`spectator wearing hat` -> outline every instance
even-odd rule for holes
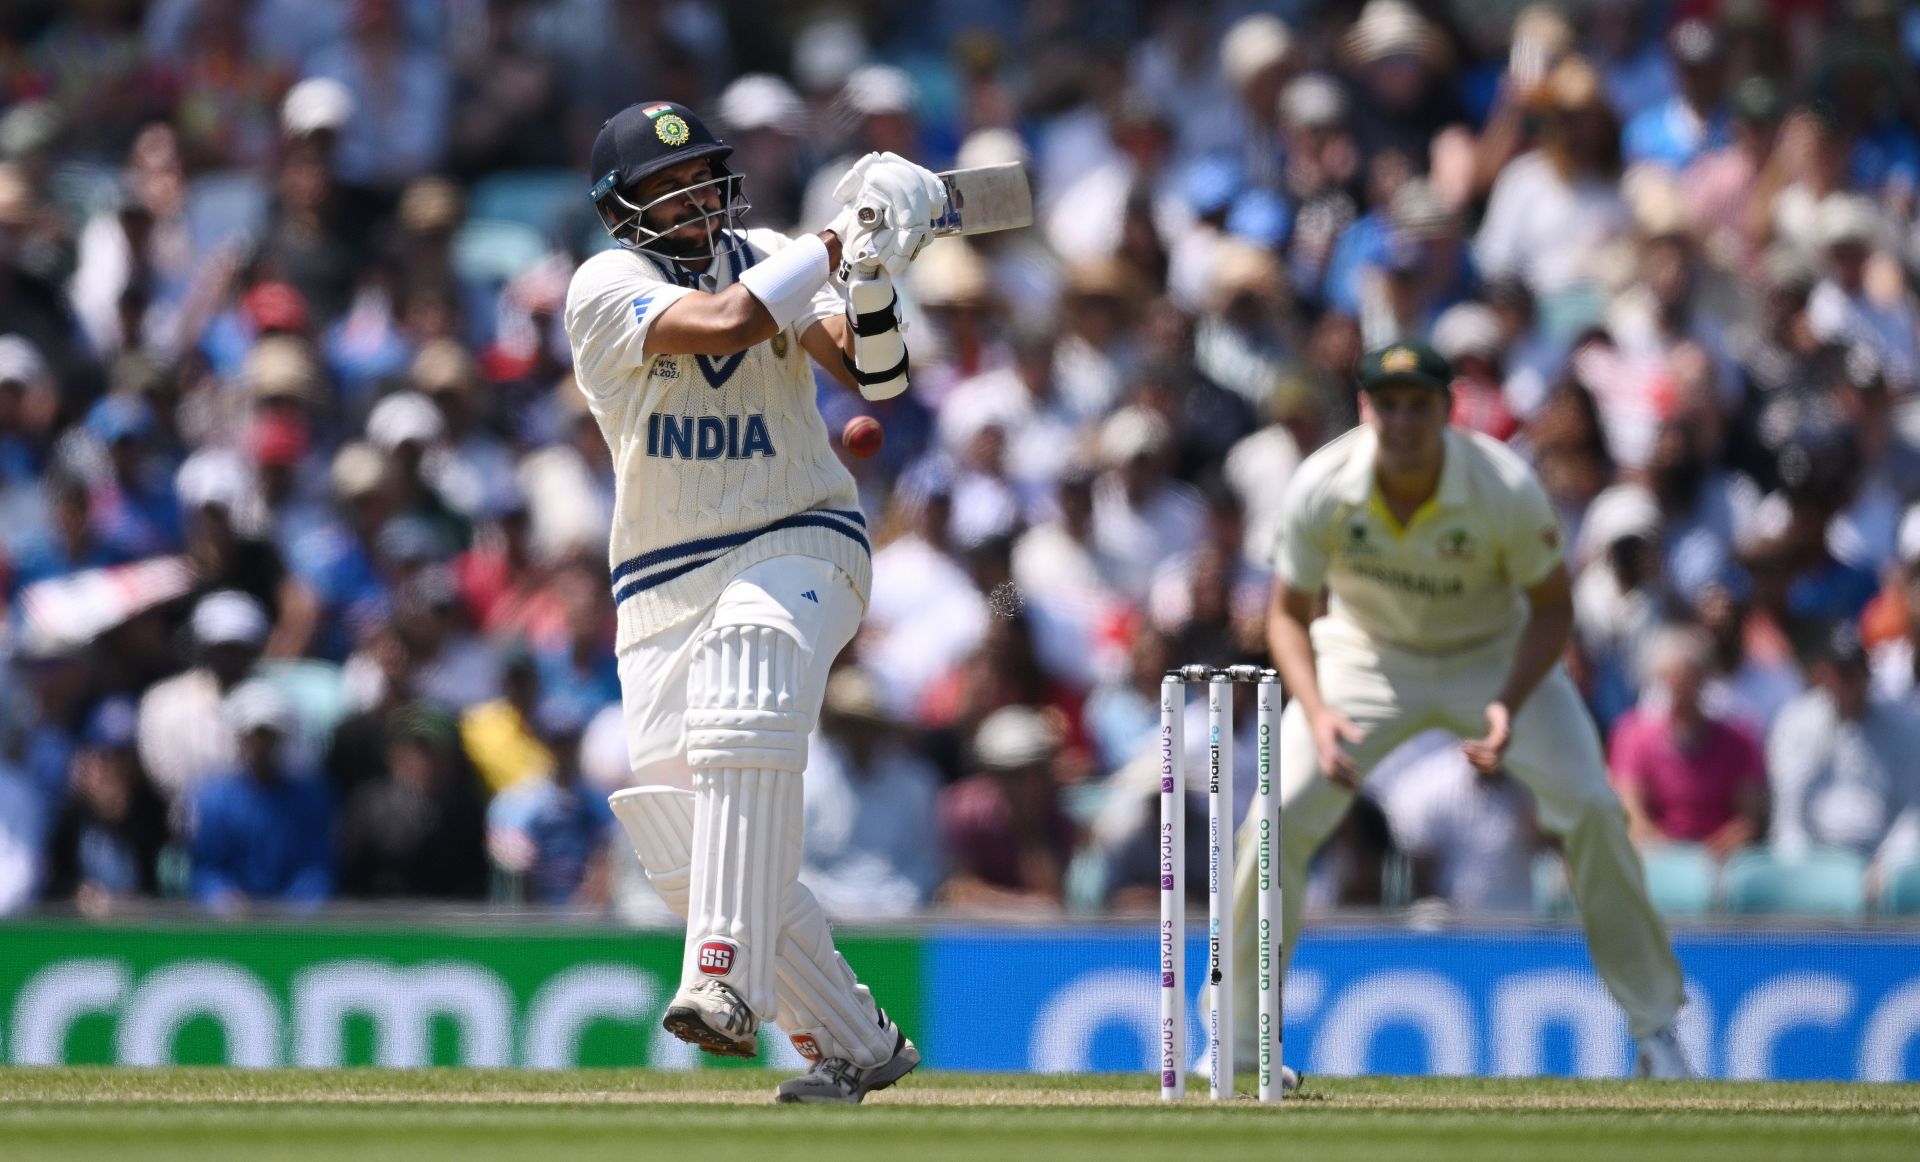
[[[585,551],[599,554],[613,515],[615,481],[610,451],[587,404],[587,399],[570,374],[554,383],[544,402],[551,405],[552,441],[528,453],[520,462],[517,477],[522,495],[528,499],[535,552],[545,560]]]
[[[489,877],[485,813],[476,778],[460,750],[456,724],[447,712],[424,703],[410,701],[384,714],[377,761],[346,799],[339,835],[341,893],[356,898],[482,899],[487,895]]]
[[[1464,297],[1473,275],[1457,216],[1444,205],[1433,185],[1424,178],[1409,178],[1399,183],[1385,203],[1358,219],[1342,233],[1328,264],[1325,287],[1327,304],[1362,321],[1363,332],[1380,336],[1373,345],[1386,344],[1397,334],[1426,330],[1436,313]]]
[[[785,231],[799,220],[810,158],[808,139],[813,122],[803,98],[787,81],[771,73],[751,73],[736,78],[720,93],[716,114],[726,140],[734,147],[732,163],[740,172],[754,175],[754,211],[757,222]]]
[[[1452,424],[1504,440],[1512,438],[1520,425],[1507,405],[1504,394],[1504,338],[1497,314],[1484,303],[1468,301],[1451,306],[1436,319],[1429,336],[1433,347],[1454,368]]]
[[[325,524],[329,515],[325,460],[312,455],[312,434],[310,426],[298,417],[276,414],[256,414],[247,426],[244,449],[251,463],[264,516],[262,533],[270,538],[286,560],[304,536]]]
[[[1664,528],[1655,496],[1639,485],[1621,484],[1602,492],[1589,506],[1576,541],[1578,569],[1573,588],[1574,639],[1586,671],[1587,700],[1604,729],[1631,706],[1644,683],[1641,662],[1653,633],[1668,615],[1672,602],[1665,582],[1659,548]]]
[[[105,451],[107,470],[94,482],[90,518],[101,541],[130,559],[177,551],[184,541],[181,514],[171,481],[172,467],[155,454],[149,440],[155,427],[151,409],[143,399],[110,395],[98,401],[87,414],[85,430]]]
[[[1727,112],[1723,103],[1726,82],[1724,46],[1716,29],[1703,19],[1682,20],[1667,36],[1667,48],[1677,82],[1677,91],[1662,103],[1642,111],[1627,122],[1623,138],[1623,152],[1629,164],[1650,163],[1679,173],[1705,152],[1722,146],[1729,136]]]
[[[321,326],[345,312],[352,296],[355,267],[360,263],[377,203],[364,192],[342,184],[336,165],[343,135],[356,118],[355,98],[345,85],[329,77],[311,76],[291,87],[281,107],[282,148],[273,171],[275,197],[260,245],[261,265],[297,289]]]
[[[333,803],[324,781],[308,772],[289,769],[286,743],[293,731],[293,710],[283,695],[266,682],[256,680],[237,685],[221,704],[222,723],[237,741],[233,765],[193,789],[188,824],[191,848],[193,897],[203,908],[218,915],[239,916],[266,906],[280,905],[297,912],[312,912],[334,894],[332,835]]]
[[[1583,58],[1569,57],[1550,70],[1540,92],[1542,123],[1539,147],[1506,165],[1495,182],[1473,249],[1474,260],[1485,279],[1519,278],[1548,312],[1596,276],[1594,261],[1603,246],[1626,232],[1630,219],[1619,189],[1618,130],[1597,74]]]
[[[607,901],[609,885],[608,840],[614,829],[614,818],[603,791],[583,781],[579,760],[581,739],[587,725],[591,708],[564,694],[544,697],[535,716],[536,729],[552,757],[548,769],[497,794],[487,809],[487,847],[495,867],[508,876],[513,899],[539,905],[601,905]]]
[[[158,857],[168,838],[167,809],[140,766],[136,748],[137,708],[129,698],[117,697],[101,701],[92,714],[71,768],[71,792],[54,819],[47,847],[47,877],[42,888],[44,899],[74,903],[83,915],[106,917],[127,901],[156,894]]]
[[[1181,393],[1193,379],[1202,379],[1235,395],[1240,431],[1228,436],[1218,431],[1193,432],[1195,437],[1232,440],[1250,426],[1251,409],[1260,405],[1294,344],[1286,324],[1290,302],[1285,268],[1274,251],[1231,236],[1214,249],[1207,294],[1193,328],[1192,368],[1181,370]],[[1164,378],[1169,367],[1137,365],[1130,378],[1136,387],[1143,378]]]
[[[950,531],[953,473],[947,462],[930,456],[903,474],[893,496],[888,522],[895,535],[875,553],[873,591],[859,637],[860,656],[880,681],[891,712],[905,719],[916,709],[928,684],[952,668],[981,642],[989,622],[986,602],[961,564]]]
[[[1819,278],[1814,266],[1789,245],[1775,244],[1759,258],[1757,309],[1730,333],[1734,354],[1753,415],[1763,424],[1765,412],[1779,401],[1806,393],[1817,380],[1816,366],[1823,349],[1806,312],[1810,295]],[[1770,471],[1772,465],[1752,459],[1760,455],[1771,456],[1771,449],[1739,448],[1749,470]],[[1764,441],[1757,430],[1749,437],[1758,444]]]
[[[130,558],[122,546],[107,541],[90,519],[91,491],[85,481],[65,471],[54,471],[45,476],[41,488],[46,498],[44,523],[26,532],[16,541],[6,591],[10,599],[35,582],[67,576],[80,571],[122,563]]]
[[[1707,633],[1691,626],[1669,625],[1656,632],[1648,643],[1644,667],[1650,680],[1648,695],[1616,722],[1609,738],[1608,759],[1612,782],[1628,812],[1631,835],[1641,845],[1676,841],[1702,844],[1718,858],[1758,841],[1765,835],[1767,808],[1767,770],[1758,738],[1744,726],[1716,715],[1706,696],[1713,647]]]
[[[358,627],[385,614],[391,587],[378,568],[373,545],[395,506],[395,487],[388,460],[369,444],[352,442],[342,446],[333,459],[328,476],[334,511],[332,518],[302,534],[287,557],[293,572],[316,594],[321,614],[313,650],[323,657],[339,660],[349,653]]]
[[[436,454],[435,479],[443,493],[461,499],[462,506],[472,514],[492,513],[511,503],[517,492],[514,475],[518,463],[510,447],[493,428],[496,417],[489,414],[487,393],[478,363],[459,341],[439,338],[423,345],[412,363],[408,377],[412,385],[439,410],[444,426],[441,451]]]
[[[911,916],[928,906],[944,875],[944,863],[937,817],[938,773],[921,755],[913,737],[886,711],[875,679],[856,667],[842,667],[828,681],[818,728],[810,745],[805,794],[805,854],[800,877],[831,917],[868,919]]]
[[[1325,73],[1309,73],[1292,79],[1279,96],[1280,143],[1285,161],[1284,176],[1276,188],[1298,209],[1297,218],[1336,220],[1350,213],[1350,191],[1360,177],[1364,157],[1350,127],[1351,104],[1337,80]]]
[[[1066,869],[1075,843],[1074,828],[1062,810],[1052,768],[1060,746],[1060,729],[1046,713],[1027,706],[1005,706],[987,717],[973,737],[971,751],[979,771],[943,789],[939,803],[941,831],[952,868],[942,893],[949,905],[959,911],[1055,912],[1064,901]]]
[[[1127,260],[1143,271],[1160,262],[1157,223],[1165,215],[1180,216],[1179,200],[1166,180],[1173,147],[1173,120],[1178,112],[1167,108],[1158,94],[1129,91],[1118,94],[1087,138],[1086,160],[1068,172],[1042,175],[1037,220],[1045,239],[1070,267],[1109,258]]]
[[[906,281],[910,296],[924,313],[931,333],[926,360],[917,362],[910,391],[923,405],[944,412],[946,398],[960,381],[1006,367],[1012,361],[1006,344],[998,338],[1002,311],[992,284],[990,271],[981,256],[964,238],[936,239],[910,268]]]
[[[1190,552],[1198,543],[1205,519],[1205,506],[1190,488],[1171,479],[1172,432],[1162,417],[1135,406],[1115,412],[1099,429],[1098,449],[1103,471],[1094,489],[1092,522],[1093,544],[1109,568],[1116,591],[1135,604],[1145,601],[1154,569],[1166,558]]]
[[[272,626],[264,651],[266,657],[302,657],[313,637],[320,610],[312,590],[287,570],[278,548],[270,541],[253,535],[265,512],[255,480],[238,452],[212,447],[194,454],[183,466],[175,481],[187,524],[186,554],[201,593],[232,589],[250,596],[266,613]]]
[[[1371,158],[1390,151],[1404,157],[1416,173],[1427,171],[1430,145],[1443,129],[1466,122],[1466,113],[1445,77],[1451,65],[1451,52],[1445,39],[1414,5],[1403,0],[1369,0],[1338,45],[1339,57],[1355,84],[1354,132],[1364,155]]]
[[[1767,754],[1774,805],[1770,841],[1777,854],[1790,860],[1817,846],[1848,849],[1887,869],[1920,851],[1920,793],[1912,757],[1920,747],[1920,724],[1909,707],[1878,695],[1872,688],[1870,660],[1854,626],[1845,623],[1828,637],[1813,668],[1815,685],[1789,705],[1769,732]]]
[[[828,139],[838,153],[815,170],[802,195],[798,225],[807,231],[823,229],[840,210],[832,191],[840,178],[860,156],[872,151],[891,152],[910,157],[924,156],[914,109],[919,97],[918,87],[908,71],[889,64],[865,64],[851,70],[826,112],[821,129],[835,135]]]
[[[1879,209],[1871,200],[1856,194],[1835,193],[1821,202],[1816,221],[1825,261],[1825,275],[1809,295],[1807,313],[1814,335],[1822,341],[1865,346],[1874,353],[1895,389],[1905,393],[1920,383],[1920,331],[1915,330],[1920,304],[1895,275],[1869,280],[1870,261],[1884,241],[1885,224]]]
[[[443,414],[424,394],[404,390],[384,397],[373,409],[366,422],[366,438],[374,448],[389,458],[395,483],[397,514],[418,517],[433,525],[438,533],[455,547],[465,547],[471,536],[470,514],[478,510],[480,497],[473,494],[477,482],[460,470],[445,448],[447,429]]]
[[[46,362],[34,345],[19,335],[0,334],[0,493],[37,482],[45,464],[50,432],[58,409],[58,401]]]
[[[1361,280],[1358,308],[1364,342],[1382,344],[1430,330],[1441,311],[1464,298],[1473,277],[1457,216],[1445,208],[1429,183],[1416,177],[1400,184],[1389,207],[1394,230],[1377,268]]]
[[[1015,320],[1009,330],[1008,343],[1012,357],[1008,365],[978,374],[957,384],[939,411],[937,431],[943,449],[956,456],[982,426],[994,424],[1003,432],[1005,472],[1019,495],[1022,511],[1030,513],[1042,510],[1054,484],[1073,454],[1081,430],[1098,417],[1062,396],[1054,364],[1059,336],[1049,327],[1030,320]],[[888,425],[889,446],[895,433]]]
[[[157,787],[177,811],[185,809],[201,782],[237,762],[236,738],[221,709],[233,691],[250,675],[267,639],[270,626],[265,612],[255,599],[236,591],[217,591],[198,600],[189,623],[196,663],[184,672],[153,685],[140,697],[137,742],[141,762]]]
[[[1631,185],[1637,231],[1633,281],[1617,293],[1606,314],[1606,328],[1628,358],[1663,367],[1676,379],[1684,378],[1688,362],[1701,353],[1710,361],[1706,398],[1697,403],[1731,411],[1741,405],[1741,386],[1730,344],[1724,308],[1736,300],[1734,289],[1720,282],[1714,269],[1702,262],[1697,225],[1689,218],[1680,190],[1670,174],[1657,170],[1642,170]]]
[[[1183,139],[1194,133],[1182,124],[1192,118],[1207,140],[1216,141],[1238,162],[1250,183],[1278,188],[1281,174],[1276,146],[1280,136],[1281,116],[1280,97],[1299,66],[1299,54],[1291,28],[1276,15],[1255,12],[1241,18],[1226,29],[1219,42],[1218,72],[1227,100],[1215,106],[1178,110]]]

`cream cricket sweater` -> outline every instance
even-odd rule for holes
[[[820,318],[843,313],[844,303],[829,284],[815,298],[812,311],[767,341],[732,356],[642,355],[648,328],[669,303],[697,289],[717,294],[748,267],[791,241],[775,230],[744,231],[745,246],[715,260],[708,274],[698,277],[671,263],[623,250],[601,252],[584,262],[571,280],[564,314],[578,381],[611,451],[617,480],[609,553],[613,592],[618,610],[618,651],[707,611],[730,580],[749,565],[783,554],[827,559],[847,573],[864,602],[871,588],[871,550],[853,479],[835,456],[816,404],[812,367],[797,337]]]

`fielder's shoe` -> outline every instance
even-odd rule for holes
[[[727,1057],[751,1058],[757,1054],[757,1019],[737,992],[730,986],[718,980],[706,980],[678,992],[667,1009],[662,1023],[664,1028],[680,1040],[693,1044],[709,1054]]]
[[[1678,1041],[1674,1025],[1670,1023],[1657,1032],[1638,1041],[1635,1076],[1639,1078],[1670,1079],[1692,1079],[1697,1076]]]
[[[776,1100],[781,1103],[830,1103],[859,1104],[868,1093],[888,1087],[912,1071],[921,1059],[916,1047],[903,1034],[899,1034],[895,1051],[888,1060],[873,1068],[863,1068],[841,1058],[826,1058],[814,1064],[807,1074],[781,1083],[776,1090]]]

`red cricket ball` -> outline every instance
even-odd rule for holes
[[[865,458],[875,455],[882,447],[884,440],[884,430],[878,420],[869,415],[860,415],[852,418],[844,426],[841,437],[844,446],[854,457]]]

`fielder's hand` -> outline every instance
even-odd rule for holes
[[[1484,776],[1494,774],[1500,767],[1504,752],[1511,738],[1511,715],[1507,706],[1499,701],[1488,704],[1485,714],[1489,732],[1482,738],[1464,743],[1463,750],[1469,762],[1478,773]]]
[[[869,154],[854,165],[835,188],[834,195],[846,208],[830,227],[842,238],[844,266],[881,268],[894,275],[900,274],[933,237],[931,222],[944,209],[946,186],[931,171],[890,153]]]
[[[1358,744],[1364,739],[1366,733],[1344,715],[1329,709],[1309,722],[1319,768],[1329,780],[1351,791],[1358,790],[1360,779],[1358,768],[1341,743]]]

